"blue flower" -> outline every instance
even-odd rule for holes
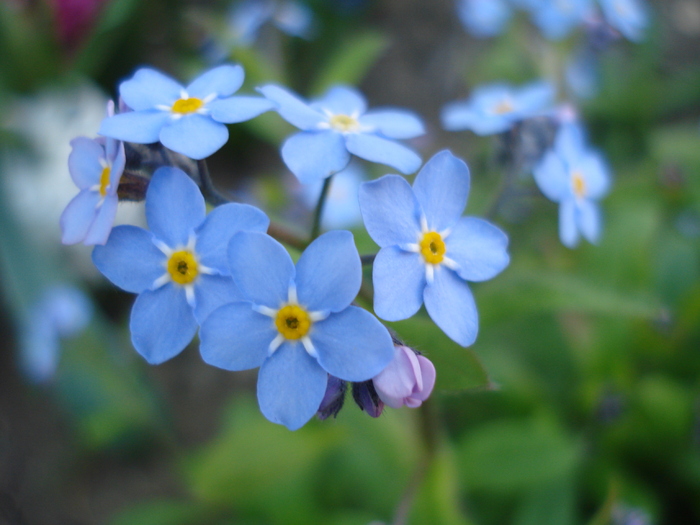
[[[159,141],[165,146],[172,150],[198,160],[213,154],[228,140],[228,131],[224,123],[235,123],[247,120],[273,108],[272,104],[264,98],[244,96],[229,96],[241,87],[244,77],[243,69],[237,65],[222,65],[202,74],[185,88],[174,80],[153,69],[145,68],[139,69],[133,77],[120,85],[120,95],[132,112],[121,113],[104,120],[99,131],[101,135],[136,143],[154,143]]]
[[[228,304],[214,311],[203,323],[200,333],[202,358],[208,363],[221,368],[235,371],[260,367],[257,391],[261,411],[270,421],[282,424],[293,430],[301,427],[318,411],[326,392],[329,374],[345,381],[363,381],[374,377],[392,360],[394,353],[391,337],[384,326],[366,310],[351,305],[361,285],[361,263],[350,232],[335,230],[318,237],[302,254],[296,266],[283,246],[266,234],[251,232],[240,232],[230,240],[228,255],[232,277],[247,301]]]
[[[281,153],[286,166],[305,184],[326,178],[343,169],[349,162],[351,153],[364,159],[389,165],[405,174],[412,173],[420,167],[421,160],[418,154],[392,139],[408,139],[424,134],[424,128],[420,119],[411,112],[399,109],[390,109],[366,111],[366,100],[357,90],[340,85],[330,89],[323,98],[310,104],[304,102],[288,91],[276,85],[268,85],[257,89],[277,105],[277,110],[283,118],[303,131],[289,137],[283,144]]]
[[[600,213],[596,201],[608,193],[610,177],[607,166],[599,154],[586,147],[582,129],[577,124],[566,124],[561,127],[555,140],[554,148],[547,153],[541,162],[534,170],[534,178],[542,192],[551,200],[560,204],[559,213],[559,232],[562,243],[568,247],[576,246],[579,239],[579,232],[592,243],[597,242],[600,235],[601,223]]]
[[[480,135],[486,135],[503,132],[511,128],[518,121],[541,114],[552,105],[554,97],[554,90],[551,84],[547,82],[535,82],[518,89],[513,88],[504,84],[492,84],[476,88],[469,99],[448,103],[441,112],[441,118],[444,128],[451,131],[456,131],[468,129]]]
[[[645,30],[649,22],[648,12],[644,4],[641,0],[599,0],[600,5],[607,22],[627,38],[633,41],[639,41],[643,39]]]
[[[125,151],[122,142],[108,138],[89,139],[85,137],[77,137],[71,141],[72,150],[68,159],[69,172],[73,181],[80,190],[77,196],[73,198],[61,215],[62,243],[67,244],[74,244],[82,242],[86,245],[102,244],[106,242],[113,225],[118,203],[117,188],[125,166]],[[110,100],[108,107],[108,115],[113,114],[113,104]]]
[[[592,13],[592,0],[552,0],[539,2],[532,7],[532,17],[533,21],[540,29],[545,37],[552,40],[559,40],[567,36],[573,28],[583,23]]]
[[[486,38],[495,36],[501,33],[512,16],[512,9],[506,0],[459,0],[457,8],[457,13],[462,23],[470,34],[478,38]]]
[[[132,342],[136,350],[151,364],[160,363],[176,355],[190,342],[202,320],[217,307],[230,301],[239,300],[241,296],[230,275],[226,261],[226,247],[230,238],[239,230],[266,231],[270,220],[259,210],[249,205],[237,204],[226,204],[215,209],[206,217],[204,200],[197,186],[184,172],[176,168],[162,167],[154,173],[146,194],[146,217],[151,232],[134,226],[119,226],[114,228],[107,243],[94,249],[93,260],[96,266],[112,283],[129,292],[139,294],[132,309],[130,323]]]
[[[412,187],[399,175],[387,175],[375,181],[364,183],[360,191],[360,205],[367,231],[380,248],[373,266],[374,310],[379,317],[388,321],[396,321],[408,318],[415,314],[424,302],[428,313],[433,320],[451,339],[464,346],[472,344],[477,336],[478,318],[473,296],[465,280],[484,281],[500,273],[508,264],[507,237],[501,230],[484,220],[473,217],[461,217],[469,193],[470,177],[466,164],[446,150],[438,153],[427,162],[417,176]]]
[[[259,0],[245,0],[232,6],[229,17],[229,27],[231,34],[232,45],[250,46],[254,41],[261,26],[269,21],[289,35],[305,38],[309,37],[313,29],[313,13],[308,7],[301,3],[293,1]]]

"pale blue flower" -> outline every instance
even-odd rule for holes
[[[101,135],[136,143],[154,143],[159,141],[165,146],[172,150],[197,160],[207,157],[224,145],[228,139],[228,130],[223,123],[235,123],[245,121],[271,109],[273,105],[265,98],[246,96],[230,96],[240,88],[244,79],[243,68],[238,65],[222,65],[206,72],[198,77],[185,88],[169,77],[153,69],[145,68],[139,69],[132,78],[122,83],[119,89],[121,98],[132,111],[115,115],[104,120],[99,131]]]
[[[608,167],[600,155],[586,146],[582,129],[576,124],[567,124],[562,126],[556,137],[553,150],[549,151],[538,166],[534,170],[534,178],[542,192],[551,200],[559,203],[559,233],[562,243],[568,247],[576,246],[579,239],[579,233],[592,243],[596,243],[600,237],[601,223],[600,212],[596,201],[604,196],[609,191],[610,177]]]
[[[532,20],[540,29],[546,38],[554,40],[559,40],[565,37],[576,27],[583,24],[592,14],[592,0],[551,0],[539,2],[532,7]]]
[[[130,325],[132,342],[136,350],[151,364],[160,363],[178,354],[191,340],[201,322],[216,308],[225,303],[241,299],[241,294],[231,278],[226,259],[226,248],[229,240],[238,231],[266,231],[270,221],[263,212],[252,206],[241,204],[226,204],[218,207],[207,215],[204,200],[196,184],[181,170],[164,166],[154,173],[146,194],[146,217],[151,232],[134,226],[119,226],[114,228],[107,243],[94,249],[92,258],[96,266],[112,283],[129,292],[139,294],[131,311]]]
[[[542,81],[529,84],[520,88],[514,88],[505,84],[492,84],[476,88],[469,99],[448,103],[441,112],[441,118],[444,128],[450,131],[470,130],[480,135],[488,135],[502,132],[511,128],[515,123],[528,118],[542,114],[552,106],[554,99],[554,88],[550,83]]]
[[[359,290],[362,278],[361,263],[350,232],[335,230],[319,237],[303,252],[296,265],[282,245],[266,234],[243,231],[235,235],[229,244],[228,257],[232,276],[247,302],[232,303],[215,310],[203,323],[200,333],[202,358],[208,363],[221,368],[234,371],[260,367],[257,390],[261,411],[269,420],[294,430],[304,425],[319,409],[327,389],[329,374],[345,381],[363,381],[375,376],[392,360],[394,354],[392,340],[386,328],[366,310],[351,305]]]
[[[478,316],[473,296],[466,281],[484,281],[500,273],[508,265],[507,237],[499,228],[480,218],[461,216],[467,201],[470,184],[469,170],[465,163],[446,150],[432,157],[419,172],[412,187],[399,175],[387,175],[375,181],[364,183],[360,190],[360,204],[367,232],[381,248],[373,265],[374,309],[379,317],[388,321],[398,321],[413,316],[424,303],[431,318],[448,336],[461,345],[468,346],[474,342],[478,328]]]
[[[512,9],[507,0],[458,0],[457,13],[461,22],[470,34],[478,38],[486,38],[495,36],[501,33],[512,17]]]
[[[232,5],[229,16],[230,41],[233,45],[249,46],[253,43],[262,25],[269,21],[282,31],[292,36],[307,38],[312,34],[314,22],[313,12],[304,4],[296,1],[264,0],[245,0]]]
[[[347,168],[342,170],[334,176],[324,205],[321,223],[322,227],[327,230],[336,229],[352,228],[362,223],[362,218],[357,197],[361,183],[367,178],[363,170],[356,163],[350,163]],[[301,186],[302,197],[305,203],[310,209],[314,209],[317,204],[323,185],[323,181]]]
[[[642,0],[599,0],[600,5],[606,20],[609,24],[627,38],[633,41],[639,41],[643,39],[645,30],[649,24],[649,17],[647,7]]]
[[[304,185],[329,177],[346,167],[352,154],[370,161],[389,165],[405,174],[415,172],[421,164],[421,158],[413,151],[395,140],[413,138],[424,134],[423,123],[414,113],[400,109],[381,109],[366,111],[366,100],[357,90],[344,86],[337,86],[330,89],[324,97],[309,104],[280,86],[266,85],[258,90],[276,104],[278,113],[286,120],[302,130],[286,139],[281,150],[283,161]]]

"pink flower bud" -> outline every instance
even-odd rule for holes
[[[436,374],[434,366],[428,359],[421,355],[417,355],[413,350],[406,346],[396,345],[394,358],[390,363],[380,374],[373,378],[373,384],[380,399],[387,405],[393,408],[398,408],[404,405],[413,408],[420,406],[430,395],[434,386]]]

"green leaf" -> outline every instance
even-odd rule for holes
[[[575,521],[575,488],[573,482],[568,480],[564,482],[557,482],[534,490],[526,495],[516,515],[514,525],[573,525]]]

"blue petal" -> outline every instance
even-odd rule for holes
[[[421,158],[411,149],[395,141],[383,138],[377,135],[359,133],[346,135],[346,144],[348,151],[364,159],[388,165],[398,170],[404,174],[409,174],[415,172],[420,166],[422,162]]]
[[[587,155],[582,159],[578,167],[583,174],[585,183],[585,196],[592,199],[599,199],[608,193],[610,184],[610,175],[608,165],[599,154],[594,152]]]
[[[601,228],[601,222],[600,211],[598,207],[595,203],[588,200],[580,200],[578,204],[577,216],[579,229],[584,237],[591,243],[596,244],[599,240]]]
[[[307,354],[302,345],[285,343],[276,350],[262,365],[258,375],[257,394],[261,411],[266,418],[275,423],[284,425],[291,430],[298,429],[314,416],[320,405],[325,393],[328,375],[315,360]]]
[[[514,105],[520,119],[536,115],[541,113],[554,103],[555,89],[551,82],[543,81],[538,82],[534,82],[523,87],[514,93]]]
[[[252,310],[250,303],[239,302],[225,305],[212,312],[202,323],[199,336],[200,340],[200,351],[203,359],[206,363],[226,370],[235,371],[247,370],[261,366],[268,354],[270,344],[277,334],[272,319]]]
[[[321,111],[326,110],[335,115],[339,114],[351,116],[358,116],[362,114],[366,111],[366,101],[360,92],[353,88],[345,86],[334,86],[321,98],[314,100],[310,106]]]
[[[559,234],[561,242],[567,247],[572,248],[578,244],[579,237],[578,228],[576,217],[576,204],[575,199],[567,199],[560,202],[559,213]]]
[[[154,109],[144,111],[121,113],[103,120],[98,133],[104,136],[130,142],[145,144],[158,142],[161,129],[170,121],[171,117],[169,112]]]
[[[96,208],[100,198],[99,193],[85,188],[72,199],[62,213],[60,220],[60,224],[62,232],[62,243],[67,245],[79,243],[84,240],[97,212]]]
[[[387,175],[377,180],[363,183],[360,187],[359,196],[360,207],[367,232],[380,247],[417,242],[421,231],[420,222],[420,207],[411,187],[402,177],[395,175]]]
[[[502,132],[507,130],[512,126],[513,120],[509,114],[497,115],[499,114],[486,114],[482,108],[475,107],[475,104],[471,100],[467,101],[457,101],[446,104],[441,112],[441,121],[444,128],[449,131],[470,130],[479,135],[488,135]]]
[[[152,109],[159,105],[166,105],[170,106],[178,99],[183,88],[180,84],[171,78],[153,69],[147,68],[142,68],[137,71],[131,79],[121,83],[119,89],[121,97],[128,107],[136,111]]]
[[[218,207],[211,211],[197,231],[196,250],[202,264],[224,275],[230,275],[227,251],[229,242],[233,235],[239,231],[253,231],[266,232],[270,222],[268,218],[263,212],[251,205],[235,203],[229,203]]]
[[[347,307],[355,298],[360,288],[362,277],[362,267],[352,234],[347,231],[336,230],[324,234],[313,241],[302,254],[296,265],[296,281],[299,303],[312,311],[326,311],[337,312]]]
[[[434,275],[434,281],[425,288],[424,293],[425,305],[429,315],[439,328],[454,341],[463,346],[469,346],[475,341],[478,330],[478,314],[472,293],[466,282],[459,277],[456,273],[442,266],[438,266]]]
[[[469,170],[466,164],[447,150],[443,150],[432,157],[423,167],[414,181],[413,190],[420,205],[427,219],[428,227],[431,231],[441,231],[454,225],[459,220],[466,205],[470,187],[470,177]]]
[[[260,92],[268,99],[277,105],[277,112],[287,121],[298,128],[303,130],[316,129],[319,123],[327,120],[327,117],[320,112],[312,108],[306,103],[290,92],[283,88],[275,85],[267,85],[256,89]]]
[[[200,325],[214,310],[226,304],[245,300],[240,291],[230,276],[224,276],[200,274],[194,286],[195,300],[194,315]]]
[[[455,261],[458,265],[456,271],[461,278],[471,281],[484,281],[492,278],[503,270],[509,264],[509,256],[507,252],[508,238],[500,229],[483,219],[472,217],[463,217],[455,226],[445,240],[446,246],[446,256]]]
[[[362,308],[351,306],[341,312],[330,315],[327,319],[314,324],[311,339],[318,356],[318,363],[329,373],[345,381],[365,381],[375,376],[385,368],[393,358],[394,349],[391,337],[386,328],[372,315]]]
[[[159,137],[162,144],[172,150],[196,160],[204,159],[220,149],[226,142],[229,136],[228,130],[225,125],[215,121],[209,116],[197,114],[189,114],[171,122],[168,126],[162,127]]]
[[[394,247],[381,248],[375,259],[373,269],[374,299],[374,311],[381,318],[388,321],[396,321],[409,318],[419,310],[423,302],[423,290],[426,286],[425,273],[425,263],[421,255],[417,253],[407,252]]]
[[[131,339],[134,347],[150,364],[159,364],[179,354],[191,341],[197,330],[197,323],[191,309],[186,300],[184,291],[181,287],[167,284],[156,290],[145,291],[138,296],[132,308],[130,320]]]
[[[546,154],[540,163],[534,168],[533,173],[534,178],[539,188],[547,198],[555,202],[559,202],[571,193],[571,181],[565,165],[558,154],[550,149]]]
[[[117,192],[119,182],[124,170],[126,161],[125,150],[123,142],[108,138],[106,140],[108,146],[112,142],[117,144],[115,154],[113,158],[109,159],[112,164],[111,166],[110,179],[108,190],[108,194],[116,194]]]
[[[138,293],[151,288],[155,281],[166,273],[165,263],[167,258],[152,242],[153,236],[149,231],[133,226],[126,225],[113,228],[107,242],[104,246],[96,246],[92,253],[92,259],[97,269],[115,285],[131,293]]]
[[[389,138],[396,139],[404,139],[413,138],[424,134],[425,130],[423,123],[419,117],[410,111],[395,109],[397,110],[377,110],[371,111],[363,115],[358,119],[361,126],[370,126],[383,135]]]
[[[333,131],[321,131],[319,132],[302,132],[292,135],[284,142],[281,152],[283,160],[287,166],[302,184],[312,183],[330,176],[340,171],[347,166],[350,159],[350,155],[347,150],[342,135]]]
[[[211,111],[211,115],[214,120],[225,123],[237,123],[246,121],[274,108],[274,103],[267,99],[259,97],[241,96],[237,96],[219,100],[215,100],[207,106]]]
[[[266,234],[258,232],[238,232],[231,240],[228,247],[228,259],[232,277],[247,300],[259,305],[263,305],[273,309],[277,309],[288,300],[289,287],[294,282],[295,268],[290,256],[281,244]]]
[[[100,179],[103,168],[99,160],[105,156],[105,152],[102,146],[94,140],[83,137],[77,137],[70,142],[72,149],[68,159],[68,166],[71,177],[76,186],[82,190],[87,189],[96,184],[100,184]]]
[[[492,37],[502,32],[512,15],[512,10],[505,0],[461,0],[458,4],[458,9],[457,13],[462,23],[472,36],[478,38],[485,38]]]
[[[234,93],[242,86],[244,78],[244,73],[243,68],[239,65],[235,65],[225,64],[212,69],[202,74],[187,86],[186,91],[189,96],[204,99],[215,93],[218,97],[227,97]]]
[[[567,165],[569,167],[576,165],[581,162],[586,153],[584,132],[580,125],[573,124],[565,124],[559,130],[555,139],[554,148],[556,152]]]
[[[204,221],[206,210],[204,200],[198,187],[184,172],[177,168],[169,167],[161,167],[155,171],[149,185],[146,195],[146,217],[148,225],[157,239],[165,242],[169,248],[185,247],[196,228]]]
[[[113,225],[117,210],[118,202],[118,196],[115,194],[105,196],[103,203],[96,211],[96,213],[83,242],[86,245],[104,245],[107,241]]]

